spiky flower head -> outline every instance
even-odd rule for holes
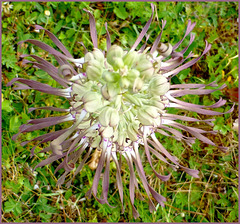
[[[14,78],[8,85],[17,84],[16,89],[34,89],[42,92],[64,97],[69,100],[70,105],[68,109],[49,107],[32,108],[29,110],[42,109],[64,112],[66,114],[62,116],[30,120],[27,124],[22,125],[18,134],[14,136],[14,140],[20,133],[28,132],[41,129],[64,122],[72,121],[72,126],[55,132],[51,132],[22,143],[23,146],[32,141],[41,141],[37,144],[50,142],[49,146],[39,152],[51,152],[50,157],[39,163],[36,167],[40,167],[58,160],[62,161],[54,172],[62,169],[66,170],[58,181],[59,185],[63,184],[67,175],[72,172],[72,179],[66,183],[70,186],[74,177],[81,170],[92,154],[99,153],[99,162],[93,166],[96,170],[92,187],[87,193],[89,197],[93,194],[100,203],[108,203],[109,177],[110,162],[115,163],[117,184],[122,205],[123,205],[123,186],[121,176],[121,166],[125,159],[130,171],[130,178],[129,187],[130,199],[134,217],[138,218],[139,214],[134,206],[134,191],[138,188],[136,170],[148,197],[150,211],[155,211],[155,206],[150,195],[163,207],[166,199],[155,191],[147,181],[140,155],[144,154],[153,171],[160,180],[167,181],[171,175],[164,176],[156,171],[152,163],[151,154],[174,168],[183,170],[194,177],[198,177],[198,171],[182,166],[175,157],[167,151],[155,136],[156,132],[169,137],[184,141],[189,145],[193,144],[196,138],[208,144],[216,146],[213,142],[203,135],[206,131],[199,128],[185,126],[179,121],[204,122],[211,125],[214,119],[200,120],[195,118],[167,113],[167,109],[172,107],[207,115],[218,115],[223,114],[209,109],[224,106],[225,100],[221,99],[211,106],[197,105],[176,99],[188,94],[195,94],[199,95],[208,94],[217,90],[206,88],[208,86],[216,86],[215,82],[208,85],[201,84],[185,84],[171,85],[170,81],[172,77],[195,63],[210,50],[211,45],[207,43],[203,52],[200,56],[191,60],[185,61],[193,56],[192,51],[185,57],[183,56],[195,38],[191,33],[189,45],[181,51],[176,51],[187,35],[191,32],[195,25],[189,21],[184,37],[174,46],[160,42],[162,31],[157,37],[152,46],[146,48],[146,42],[137,52],[136,48],[146,34],[153,18],[153,4],[152,9],[152,15],[129,52],[118,45],[111,45],[109,32],[105,23],[107,34],[107,53],[98,49],[97,36],[94,17],[89,11],[85,10],[90,16],[90,32],[94,48],[82,58],[75,60],[65,47],[52,33],[40,26],[36,25],[36,29],[45,31],[62,53],[39,41],[29,39],[19,43],[29,42],[52,54],[60,65],[56,67],[49,62],[35,55],[23,55],[22,57],[32,57],[35,61],[24,60],[25,63],[31,63],[36,67],[45,71],[63,87],[59,89],[36,81],[19,78]],[[97,193],[98,185],[102,177],[102,194],[100,198]],[[192,137],[183,134],[180,130],[190,133]],[[162,21],[162,29],[163,31],[166,21]],[[32,156],[35,149],[37,145],[32,148]],[[219,89],[225,88],[224,84]],[[223,150],[227,149],[219,146]]]

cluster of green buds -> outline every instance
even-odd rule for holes
[[[113,45],[109,49],[105,58],[103,53],[98,49],[95,48],[92,52],[88,52],[84,58],[84,63],[81,69],[82,77],[81,82],[72,84],[72,95],[75,99],[72,106],[75,108],[83,104],[83,108],[87,111],[93,120],[98,120],[101,127],[99,130],[103,138],[111,138],[121,146],[126,146],[138,140],[138,134],[142,125],[147,126],[160,126],[160,114],[164,113],[164,109],[168,101],[164,95],[169,89],[170,85],[167,79],[162,75],[157,73],[158,69],[152,56],[145,53],[140,53],[136,51],[125,52],[120,46]]]

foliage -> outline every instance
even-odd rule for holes
[[[168,171],[172,172],[171,180],[165,183],[160,181],[146,168],[151,185],[164,196],[168,198],[165,208],[159,206],[156,212],[150,213],[146,201],[136,200],[136,206],[139,210],[141,218],[134,220],[131,213],[130,202],[125,198],[125,212],[121,215],[119,197],[114,185],[114,174],[111,184],[110,202],[117,208],[111,208],[100,204],[94,199],[86,199],[85,195],[93,180],[93,173],[87,165],[81,172],[70,189],[56,187],[56,178],[53,173],[54,168],[57,164],[40,168],[33,172],[31,168],[46,157],[42,154],[30,159],[30,150],[34,145],[23,147],[18,142],[29,140],[49,130],[42,130],[20,136],[17,142],[12,142],[11,137],[18,132],[19,126],[31,118],[51,116],[51,112],[41,111],[27,112],[29,107],[68,105],[66,100],[27,90],[23,91],[14,91],[10,88],[6,88],[6,84],[13,78],[17,76],[42,81],[55,87],[56,83],[43,72],[22,64],[20,55],[39,51],[32,46],[26,44],[20,49],[17,43],[28,38],[44,40],[51,45],[53,44],[43,34],[35,31],[33,25],[38,24],[53,32],[63,43],[75,57],[82,57],[84,50],[79,42],[83,42],[87,49],[92,49],[89,27],[88,15],[81,9],[86,8],[94,13],[96,20],[100,49],[106,49],[106,32],[103,24],[107,22],[112,42],[127,47],[133,44],[148,19],[151,15],[150,4],[146,2],[13,2],[3,5],[2,18],[2,120],[2,182],[3,222],[152,222],[236,222],[238,218],[238,197],[237,188],[238,184],[237,173],[238,168],[237,133],[232,129],[232,125],[238,115],[237,109],[231,114],[216,118],[214,129],[221,131],[218,135],[210,137],[213,141],[229,147],[229,151],[225,153],[219,151],[198,141],[192,149],[187,145],[159,136],[162,143],[181,159],[182,164],[200,170],[201,175],[199,179],[194,179],[185,173],[165,169],[157,159],[154,162],[155,169],[163,172]],[[205,39],[212,44],[212,50],[194,66],[182,72],[172,79],[172,83],[207,83],[217,80],[219,84],[226,83],[228,87],[222,91],[218,91],[210,96],[197,97],[186,96],[185,100],[208,104],[222,97],[228,101],[225,111],[231,107],[235,92],[233,90],[238,87],[238,26],[237,22],[238,14],[238,7],[237,2],[155,2],[157,15],[150,27],[149,45],[153,42],[155,37],[161,30],[161,19],[167,20],[167,24],[162,37],[162,41],[174,44],[183,36],[188,18],[197,23],[194,32],[196,36],[195,41],[190,48],[195,54],[199,54],[203,49]],[[128,168],[124,166],[125,191],[128,195]],[[58,130],[59,126],[55,126],[50,131]],[[42,51],[41,57],[48,56]],[[6,8],[10,3],[13,7],[8,9]],[[43,145],[36,148],[39,152]],[[51,13],[48,17],[46,10]]]

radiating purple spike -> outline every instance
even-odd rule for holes
[[[53,155],[46,159],[42,161],[38,164],[35,166],[34,170],[36,170],[36,168],[44,166],[53,162],[60,159],[61,158],[65,156],[65,154],[61,155]]]
[[[109,32],[107,28],[107,21],[105,24],[106,33],[107,33],[106,39],[107,41],[107,49],[108,51],[111,46],[111,40]]]
[[[21,90],[28,89],[32,89],[32,88],[26,85],[19,83],[15,83],[15,87],[12,88],[15,90]]]
[[[35,25],[35,29],[42,30],[44,30],[50,38],[56,45],[67,57],[73,58],[69,51],[66,48],[58,39],[56,36],[46,29],[39,25]]]
[[[142,52],[145,50],[147,43],[148,40],[150,36],[149,34],[146,34],[146,40],[144,44],[144,46],[143,44],[139,51]]]
[[[90,29],[90,33],[94,48],[98,48],[98,43],[97,36],[96,25],[94,16],[91,13],[91,12],[86,9],[83,9],[84,11],[88,13],[89,17]]]
[[[108,205],[109,203],[107,199],[107,198],[109,187],[109,182],[110,166],[111,150],[110,146],[107,150],[106,160],[105,169],[103,176],[102,187],[102,192],[103,198],[106,202]]]
[[[131,157],[129,154],[129,160],[133,160],[135,164],[136,169],[140,178],[141,178],[142,183],[145,190],[149,199],[149,208],[151,213],[152,211],[156,210],[156,209],[151,199],[150,198],[150,193],[148,188],[146,176],[142,165],[140,156],[138,151],[138,147],[135,143],[134,148],[136,159],[131,155]]]
[[[29,80],[21,78],[14,78],[6,85],[9,86],[13,84],[13,83],[17,81],[27,85],[32,88],[41,92],[48,93],[53,95],[62,96],[67,98],[70,97],[70,94],[67,89],[60,89],[52,87],[46,84],[41,83],[33,80]]]
[[[66,176],[69,172],[65,171],[62,175],[58,180],[56,185],[59,186],[60,186],[64,183]]]
[[[33,66],[41,69],[45,71],[55,80],[60,84],[65,87],[70,87],[66,84],[68,83],[69,85],[70,83],[64,79],[60,78],[58,74],[58,69],[50,63],[47,61],[35,55],[28,55],[25,54],[20,56],[21,57],[31,57],[35,59],[35,60],[39,62],[39,63],[32,61],[31,61],[24,59],[23,62],[24,64],[29,63],[30,63],[36,66]]]
[[[126,155],[124,156],[127,162],[128,166],[130,170],[130,178],[129,189],[130,197],[130,201],[132,208],[133,215],[135,219],[139,217],[139,214],[137,210],[134,205],[134,198],[135,188],[135,184],[133,183],[137,182],[136,177],[134,171],[133,165],[131,161],[129,161],[129,159]]]
[[[97,193],[97,189],[99,182],[102,171],[106,158],[106,148],[103,148],[101,154],[100,159],[99,157],[99,162],[95,173],[92,186],[91,190],[94,196],[96,197]]]
[[[89,157],[92,151],[92,148],[90,147],[87,153],[82,160],[76,170],[73,175],[73,178],[80,172],[83,167],[85,163]],[[81,155],[88,146],[86,143],[85,145],[81,147],[78,151],[78,157]]]
[[[150,191],[153,196],[162,207],[163,207],[166,205],[162,202],[166,201],[166,198],[159,194],[148,184],[149,188]]]
[[[182,54],[184,54],[187,50],[194,40],[195,39],[195,35],[191,33],[190,36],[190,40],[188,46],[181,51]]]
[[[156,51],[158,45],[161,39],[161,38],[163,31],[164,28],[166,24],[166,20],[162,20],[162,28],[161,32],[158,36],[154,42],[152,47],[150,51],[151,54]]]
[[[30,113],[35,110],[43,110],[41,109],[54,111],[65,112],[69,112],[70,110],[71,109],[66,109],[54,107],[40,107],[36,108],[30,108],[28,109],[28,113]]]
[[[76,42],[80,44],[84,47],[84,55],[88,53],[88,51],[86,47],[83,42]]]
[[[177,74],[181,71],[191,66],[196,63],[199,59],[209,51],[211,47],[211,44],[207,44],[209,43],[206,41],[206,45],[204,50],[202,54],[198,57],[177,68],[167,73],[163,74],[166,77],[170,77],[171,75],[171,78]]]
[[[153,166],[151,159],[150,153],[148,149],[148,146],[146,138],[144,136],[144,146],[146,155],[149,163],[153,171],[158,178],[164,181],[166,181],[170,178],[171,174],[170,174],[166,176],[161,175],[157,173]],[[164,161],[164,158],[163,159]]]
[[[147,31],[152,21],[154,12],[154,5],[155,4],[151,3],[152,14],[150,18],[139,35],[137,39],[133,45],[130,51],[134,51],[143,38]]]
[[[192,25],[191,20],[189,20],[188,23],[186,31],[184,36],[178,43],[173,46],[173,51],[178,48],[178,47],[183,41],[188,34],[192,31],[196,24],[196,23],[195,21]]]
[[[33,44],[39,47],[44,50],[49,52],[51,54],[61,57],[65,59],[69,59],[70,58],[56,50],[48,45],[40,41],[32,39],[28,39],[23,41],[18,42],[18,45],[20,45],[25,42],[28,42]]]
[[[184,110],[196,112],[200,114],[209,115],[221,115],[225,114],[230,113],[233,111],[235,105],[233,105],[233,107],[229,110],[228,111],[223,113],[215,111],[203,109],[197,108],[190,107],[192,108],[186,107],[175,103],[171,103],[167,106],[170,107],[184,109]]]
[[[119,163],[118,159],[116,155],[116,152],[112,152],[112,158],[115,164],[116,164],[116,168],[117,168],[116,170],[117,174],[116,172],[117,185],[119,193],[121,204],[122,202],[122,213],[124,212],[123,199],[123,187],[121,175],[121,171],[120,162]]]

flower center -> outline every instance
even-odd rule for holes
[[[149,55],[135,51],[124,52],[120,46],[112,45],[105,58],[103,53],[99,49],[95,49],[91,52],[87,53],[84,58],[84,63],[81,69],[81,73],[87,76],[73,83],[71,96],[73,97],[72,108],[72,112],[79,114],[84,108],[89,114],[83,122],[99,122],[100,124],[98,131],[103,138],[112,138],[112,142],[114,142],[121,146],[126,146],[138,140],[142,136],[141,131],[141,126],[148,126],[152,127],[159,126],[161,121],[160,116],[164,113],[164,109],[168,101],[164,95],[169,89],[170,85],[167,79],[158,73],[159,68],[155,67],[154,59]]]

